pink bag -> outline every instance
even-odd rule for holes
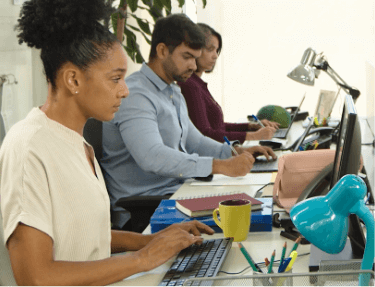
[[[284,155],[280,157],[278,165],[278,171],[273,190],[273,198],[277,206],[285,209],[289,213],[290,209],[296,202],[303,191],[312,180],[328,165],[334,161],[335,154],[335,150],[325,149],[318,149],[320,150],[315,150],[296,152]]]

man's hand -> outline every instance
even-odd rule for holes
[[[204,233],[212,235],[215,231],[208,226],[198,221],[189,222],[174,224],[155,234],[154,238],[143,248],[137,252],[141,263],[145,271],[148,271],[157,267],[164,263],[184,249],[193,244],[198,244],[202,243],[203,239],[200,235]]]
[[[263,155],[266,157],[267,161],[271,159],[275,160],[277,157],[271,148],[266,146],[256,146],[245,149],[243,150],[253,155],[256,159],[257,156]]]
[[[233,177],[244,176],[251,170],[255,161],[254,157],[250,153],[241,151],[241,155],[233,157],[225,160],[221,160],[215,159],[213,161],[213,165],[212,174],[221,174]],[[238,151],[237,146],[235,149]]]

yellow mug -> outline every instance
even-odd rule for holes
[[[233,237],[235,242],[238,242],[246,240],[249,231],[251,215],[251,204],[250,200],[238,199],[229,200],[223,201],[219,203],[219,208],[216,208],[213,212],[213,218],[215,222],[223,231],[225,237]],[[218,212],[220,215],[220,221],[218,218]]]

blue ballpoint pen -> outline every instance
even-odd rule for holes
[[[257,123],[262,127],[264,128],[265,127],[261,121],[254,115],[252,115],[252,116]]]
[[[231,144],[227,137],[225,135],[224,138],[225,142],[229,145],[233,153],[233,154],[238,155],[238,153],[237,152]]]

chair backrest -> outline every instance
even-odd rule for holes
[[[95,156],[99,162],[103,155],[102,144],[103,127],[103,123],[93,118],[90,118],[86,123],[84,128],[83,135],[86,141],[91,145],[92,145],[95,153]]]

